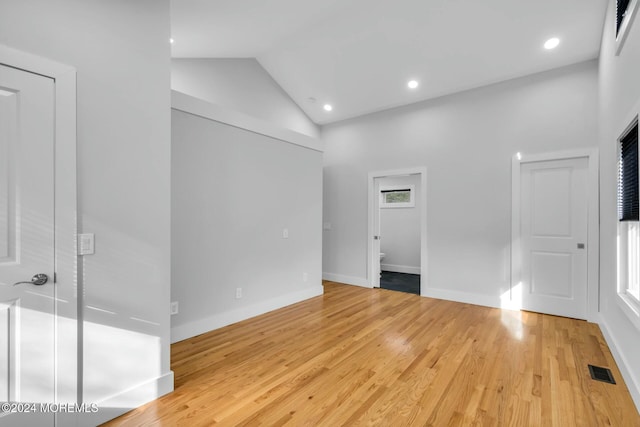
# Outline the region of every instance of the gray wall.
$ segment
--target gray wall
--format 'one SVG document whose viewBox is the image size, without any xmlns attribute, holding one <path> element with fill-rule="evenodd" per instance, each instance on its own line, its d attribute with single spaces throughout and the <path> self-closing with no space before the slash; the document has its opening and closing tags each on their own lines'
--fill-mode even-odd
<svg viewBox="0 0 640 427">
<path fill-rule="evenodd" d="M 321 272 L 322 153 L 180 111 L 172 110 L 172 301 L 179 301 L 180 313 L 172 317 L 172 339 L 176 341 L 322 293 Z M 236 300 L 236 288 L 242 288 L 243 297 Z M 282 238 L 285 227 L 290 237 Z"/>
<path fill-rule="evenodd" d="M 637 114 L 640 109 L 640 19 L 636 18 L 620 55 L 615 57 L 615 1 L 610 1 L 602 41 L 599 74 L 599 94 L 600 190 L 601 247 L 600 254 L 601 288 L 600 292 L 601 302 L 600 306 L 603 325 L 609 334 L 610 346 L 619 353 L 617 358 L 621 369 L 627 369 L 626 382 L 638 407 L 640 406 L 640 331 L 619 308 L 616 285 L 617 281 L 616 262 L 617 240 L 617 140 L 631 119 L 630 114 Z"/>
<path fill-rule="evenodd" d="M 415 207 L 401 208 L 380 208 L 380 218 L 381 252 L 385 253 L 385 258 L 381 263 L 382 270 L 416 274 L 420 274 L 420 199 L 421 183 L 420 174 L 411 176 L 378 178 L 380 186 L 395 185 L 413 185 L 415 189 L 414 194 Z"/>
<path fill-rule="evenodd" d="M 96 253 L 83 259 L 82 289 L 83 343 L 84 402 L 98 402 L 169 373 L 170 217 L 170 85 L 169 0 L 106 1 L 98 0 L 3 0 L 0 18 L 0 43 L 77 67 L 77 111 L 79 230 L 96 235 Z M 103 418 L 112 412 L 125 410 L 133 402 L 123 399 L 98 413 Z"/>
<path fill-rule="evenodd" d="M 516 152 L 537 153 L 596 146 L 597 65 L 595 60 L 405 107 L 395 109 L 323 127 L 322 138 L 325 145 L 324 168 L 324 221 L 332 224 L 331 230 L 325 230 L 323 245 L 323 272 L 340 276 L 355 283 L 361 283 L 366 276 L 367 224 L 367 172 L 421 166 L 427 166 L 427 227 L 428 287 L 443 297 L 490 300 L 499 303 L 499 296 L 509 289 L 511 210 L 511 159 Z"/>
<path fill-rule="evenodd" d="M 172 89 L 268 121 L 280 127 L 288 129 L 314 137 L 318 137 L 319 129 L 293 101 L 283 89 L 279 86 L 256 60 L 252 59 L 171 59 L 172 66 L 171 85 Z"/>
</svg>

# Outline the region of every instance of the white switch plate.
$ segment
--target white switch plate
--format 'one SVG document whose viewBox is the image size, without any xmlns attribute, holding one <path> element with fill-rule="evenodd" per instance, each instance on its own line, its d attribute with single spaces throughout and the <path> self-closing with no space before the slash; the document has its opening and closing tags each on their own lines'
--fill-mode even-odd
<svg viewBox="0 0 640 427">
<path fill-rule="evenodd" d="M 236 288 L 236 299 L 238 299 L 242 298 L 242 288 Z"/>
<path fill-rule="evenodd" d="M 308 282 L 308 273 L 304 272 L 306 273 L 303 273 L 303 282 Z"/>
<path fill-rule="evenodd" d="M 172 301 L 170 307 L 170 314 L 173 315 L 178 314 L 179 310 L 179 305 L 178 301 Z"/>
<path fill-rule="evenodd" d="M 285 228 L 284 230 L 283 228 L 283 232 L 282 236 L 285 240 L 286 239 L 289 237 L 289 230 Z"/>
<path fill-rule="evenodd" d="M 95 253 L 95 237 L 93 233 L 78 234 L 78 255 L 90 255 Z"/>
</svg>

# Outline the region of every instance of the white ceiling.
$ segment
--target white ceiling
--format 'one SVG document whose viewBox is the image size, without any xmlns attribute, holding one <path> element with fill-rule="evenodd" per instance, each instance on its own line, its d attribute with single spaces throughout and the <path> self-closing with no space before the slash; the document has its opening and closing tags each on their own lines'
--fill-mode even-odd
<svg viewBox="0 0 640 427">
<path fill-rule="evenodd" d="M 359 0 L 172 0 L 172 36 L 176 41 L 172 47 L 174 57 L 248 58 L 254 56 L 269 73 L 314 122 L 323 124 L 546 70 L 598 57 L 607 0 Z M 550 51 L 543 49 L 543 42 L 554 36 L 561 39 L 559 47 Z M 410 91 L 405 84 L 411 79 L 419 80 L 420 87 Z M 333 104 L 333 111 L 327 113 L 322 107 L 324 103 Z"/>
</svg>

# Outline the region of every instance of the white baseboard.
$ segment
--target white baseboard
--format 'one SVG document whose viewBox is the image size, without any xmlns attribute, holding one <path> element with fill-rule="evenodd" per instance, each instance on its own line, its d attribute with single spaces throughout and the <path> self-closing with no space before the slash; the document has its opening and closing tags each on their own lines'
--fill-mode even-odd
<svg viewBox="0 0 640 427">
<path fill-rule="evenodd" d="M 624 355 L 618 350 L 618 345 L 617 341 L 612 334 L 607 322 L 605 321 L 603 316 L 599 313 L 598 318 L 598 323 L 609 348 L 620 370 L 629 391 L 639 413 L 640 411 L 640 384 L 632 374 L 630 369 L 627 367 L 631 365 Z"/>
<path fill-rule="evenodd" d="M 323 272 L 322 275 L 323 280 L 326 280 L 345 284 L 363 287 L 367 288 L 371 288 L 366 278 L 357 277 Z"/>
<path fill-rule="evenodd" d="M 495 308 L 502 308 L 500 297 L 465 292 L 440 289 L 428 288 L 426 289 L 421 289 L 421 296 L 445 300 L 471 304 Z"/>
<path fill-rule="evenodd" d="M 381 270 L 384 271 L 403 273 L 412 274 L 421 274 L 421 268 L 419 267 L 401 265 L 387 264 L 381 264 Z"/>
<path fill-rule="evenodd" d="M 116 395 L 111 396 L 98 402 L 83 402 L 86 404 L 96 403 L 98 407 L 97 412 L 93 413 L 89 412 L 65 414 L 70 417 L 62 417 L 57 420 L 60 425 L 78 426 L 82 427 L 87 426 L 95 426 L 104 423 L 173 391 L 174 387 L 174 375 L 173 370 L 159 377 L 144 383 L 135 386 Z"/>
<path fill-rule="evenodd" d="M 493 296 L 441 289 L 427 288 L 425 290 L 423 285 L 421 291 L 421 296 L 452 301 L 497 308 L 503 308 L 503 304 L 499 296 Z M 323 280 L 327 280 L 345 284 L 359 286 L 367 288 L 371 288 L 365 278 L 355 277 L 323 272 Z M 507 309 L 514 309 L 511 307 L 504 307 Z"/>
<path fill-rule="evenodd" d="M 203 333 L 204 333 L 244 320 L 317 296 L 322 295 L 324 290 L 322 286 L 317 286 L 277 297 L 244 307 L 212 315 L 208 317 L 177 326 L 171 328 L 171 344 Z"/>
</svg>

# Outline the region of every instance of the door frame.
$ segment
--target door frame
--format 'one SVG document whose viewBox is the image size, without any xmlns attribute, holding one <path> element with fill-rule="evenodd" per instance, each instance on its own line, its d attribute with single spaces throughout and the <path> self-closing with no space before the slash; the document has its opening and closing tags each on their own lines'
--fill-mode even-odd
<svg viewBox="0 0 640 427">
<path fill-rule="evenodd" d="M 402 175 L 409 175 L 420 174 L 421 179 L 420 202 L 416 205 L 420 210 L 421 256 L 420 296 L 426 296 L 427 286 L 427 196 L 427 167 L 416 167 L 369 172 L 368 175 L 368 219 L 367 252 L 367 283 L 370 288 L 374 288 L 375 262 L 379 263 L 379 255 L 374 252 L 373 236 L 375 232 L 374 227 L 375 225 L 374 220 L 375 210 L 379 208 L 379 198 L 375 191 L 375 178 L 381 178 Z"/>
<path fill-rule="evenodd" d="M 587 158 L 588 162 L 587 181 L 588 190 L 587 213 L 588 217 L 587 224 L 587 321 L 596 321 L 599 310 L 599 182 L 599 158 L 598 149 L 582 149 L 536 154 L 526 154 L 516 153 L 512 159 L 512 204 L 511 253 L 511 274 L 509 298 L 510 302 L 509 308 L 521 310 L 521 302 L 514 294 L 514 290 L 521 281 L 522 257 L 520 241 L 521 237 L 520 231 L 521 221 L 520 213 L 521 195 L 520 187 L 521 165 L 525 163 L 583 158 Z"/>
<path fill-rule="evenodd" d="M 54 360 L 55 402 L 60 403 L 77 403 L 81 401 L 80 372 L 80 359 L 79 303 L 82 292 L 81 278 L 78 274 L 77 240 L 76 121 L 76 68 L 0 44 L 0 64 L 24 71 L 44 76 L 54 80 L 54 186 L 54 256 L 55 276 L 53 285 L 55 302 L 54 337 L 55 341 Z M 65 378 L 71 385 L 58 388 L 60 378 Z M 73 414 L 56 414 L 57 420 Z"/>
</svg>

